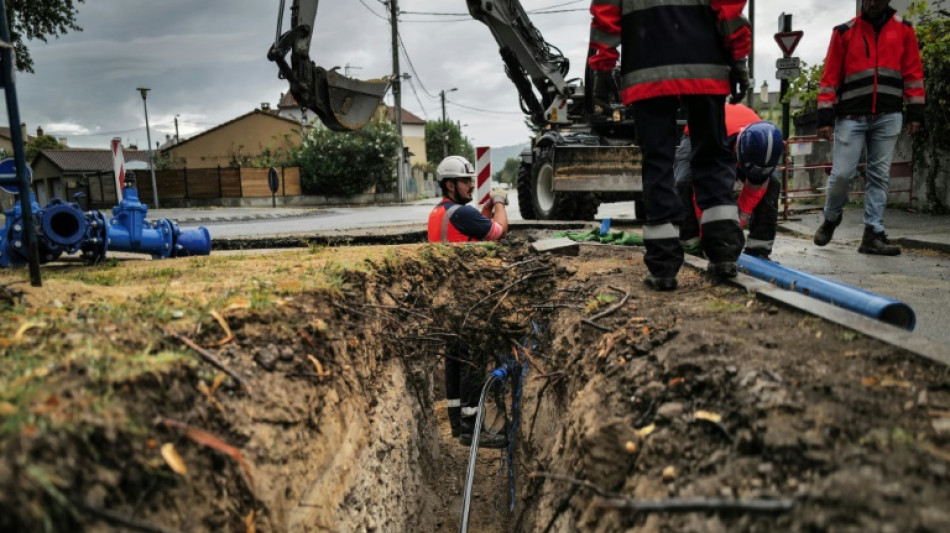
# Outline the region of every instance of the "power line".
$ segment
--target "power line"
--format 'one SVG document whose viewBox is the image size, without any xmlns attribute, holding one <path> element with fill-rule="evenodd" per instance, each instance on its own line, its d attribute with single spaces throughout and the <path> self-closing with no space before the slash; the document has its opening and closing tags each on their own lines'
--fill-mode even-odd
<svg viewBox="0 0 950 533">
<path fill-rule="evenodd" d="M 491 114 L 512 115 L 521 115 L 524 113 L 518 112 L 502 111 L 482 109 L 446 100 L 446 102 L 452 105 L 469 110 L 479 112 L 487 113 Z"/>
<path fill-rule="evenodd" d="M 418 81 L 420 86 L 426 94 L 428 96 L 433 99 L 437 97 L 431 93 L 427 90 L 414 66 L 407 49 L 402 39 L 401 34 L 399 34 L 398 37 L 400 46 L 406 59 L 411 71 L 415 77 Z"/>
<path fill-rule="evenodd" d="M 383 16 L 374 11 L 370 6 L 366 4 L 364 0 L 359 0 L 360 3 L 372 14 L 378 18 L 379 18 L 388 22 L 389 21 L 389 17 Z"/>
<path fill-rule="evenodd" d="M 419 104 L 423 114 L 426 119 L 428 119 L 428 115 L 415 88 L 412 77 L 408 77 L 410 78 L 406 78 L 409 83 L 410 88 L 412 91 L 416 99 Z"/>
</svg>

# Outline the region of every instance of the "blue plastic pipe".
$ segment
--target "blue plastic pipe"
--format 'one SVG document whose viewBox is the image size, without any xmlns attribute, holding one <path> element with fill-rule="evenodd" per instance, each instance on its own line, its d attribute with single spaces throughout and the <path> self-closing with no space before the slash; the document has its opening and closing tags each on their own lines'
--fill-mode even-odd
<svg viewBox="0 0 950 533">
<path fill-rule="evenodd" d="M 907 330 L 912 331 L 916 324 L 915 314 L 911 307 L 904 303 L 850 286 L 779 265 L 773 262 L 750 256 L 742 253 L 737 263 L 739 271 L 788 290 L 792 290 L 806 295 Z"/>
</svg>

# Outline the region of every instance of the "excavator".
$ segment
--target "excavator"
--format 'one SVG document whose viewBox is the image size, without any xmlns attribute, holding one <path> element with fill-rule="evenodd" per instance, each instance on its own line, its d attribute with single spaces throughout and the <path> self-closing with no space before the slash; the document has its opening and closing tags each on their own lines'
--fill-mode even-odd
<svg viewBox="0 0 950 533">
<path fill-rule="evenodd" d="M 618 74 L 614 72 L 612 95 L 606 104 L 595 107 L 585 87 L 590 86 L 593 74 L 586 65 L 584 79 L 568 78 L 570 62 L 557 48 L 546 41 L 531 21 L 520 0 L 466 0 L 470 15 L 487 26 L 498 45 L 506 73 L 517 89 L 521 106 L 536 133 L 529 148 L 522 152 L 517 180 L 518 204 L 522 218 L 529 220 L 593 220 L 601 202 L 633 201 L 637 218 L 643 215 L 642 200 L 641 155 L 636 143 L 632 114 L 620 104 Z M 319 0 L 292 0 L 289 31 L 281 32 L 286 0 L 280 1 L 276 40 L 268 52 L 268 59 L 278 64 L 280 78 L 289 81 L 291 93 L 301 107 L 312 110 L 328 128 L 338 131 L 357 130 L 371 119 L 390 85 L 390 79 L 358 80 L 316 65 L 309 55 Z"/>
</svg>

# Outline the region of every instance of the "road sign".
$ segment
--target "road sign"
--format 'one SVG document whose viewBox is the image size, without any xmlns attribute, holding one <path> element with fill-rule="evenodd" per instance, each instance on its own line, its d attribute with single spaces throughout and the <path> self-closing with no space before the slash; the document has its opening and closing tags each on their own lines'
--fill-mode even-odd
<svg viewBox="0 0 950 533">
<path fill-rule="evenodd" d="M 276 194 L 279 189 L 280 182 L 278 170 L 274 167 L 271 167 L 268 172 L 268 184 L 272 194 Z"/>
<path fill-rule="evenodd" d="M 780 32 L 773 35 L 782 50 L 785 57 L 789 57 L 797 46 L 803 35 L 803 31 L 796 31 Z"/>
<path fill-rule="evenodd" d="M 0 190 L 12 194 L 18 194 L 19 190 L 17 182 L 15 159 L 8 158 L 0 161 Z M 32 182 L 32 169 L 26 164 L 26 173 L 29 184 Z"/>
<path fill-rule="evenodd" d="M 800 68 L 781 68 L 776 70 L 776 79 L 783 80 L 798 78 L 800 74 Z"/>
<path fill-rule="evenodd" d="M 801 64 L 801 61 L 799 57 L 785 57 L 777 59 L 776 64 L 776 69 L 783 69 L 800 68 Z"/>
</svg>

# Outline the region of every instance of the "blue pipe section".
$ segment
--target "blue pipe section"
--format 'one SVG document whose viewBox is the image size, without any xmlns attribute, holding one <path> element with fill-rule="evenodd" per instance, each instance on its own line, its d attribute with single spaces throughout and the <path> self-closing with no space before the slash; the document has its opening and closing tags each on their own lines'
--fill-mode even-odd
<svg viewBox="0 0 950 533">
<path fill-rule="evenodd" d="M 53 198 L 46 207 L 40 209 L 31 193 L 32 224 L 36 228 L 40 263 L 45 263 L 58 259 L 63 253 L 72 254 L 80 251 L 88 263 L 94 264 L 104 259 L 108 250 L 148 254 L 155 259 L 159 259 L 210 254 L 211 246 L 210 234 L 204 226 L 194 230 L 181 230 L 176 222 L 166 219 L 146 221 L 148 207 L 140 203 L 136 188 L 126 187 L 120 205 L 113 208 L 113 217 L 107 222 L 100 211 L 83 212 L 77 204 Z M 0 267 L 18 267 L 28 265 L 24 234 L 27 227 L 19 201 L 13 209 L 6 211 L 6 224 L 0 235 Z"/>
<path fill-rule="evenodd" d="M 916 316 L 911 307 L 904 303 L 850 286 L 779 265 L 773 262 L 750 256 L 742 253 L 737 263 L 739 271 L 788 290 L 792 290 L 806 295 L 907 330 L 912 331 L 916 324 Z"/>
</svg>

